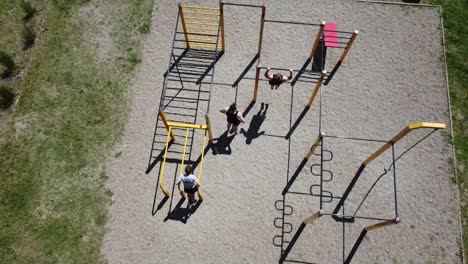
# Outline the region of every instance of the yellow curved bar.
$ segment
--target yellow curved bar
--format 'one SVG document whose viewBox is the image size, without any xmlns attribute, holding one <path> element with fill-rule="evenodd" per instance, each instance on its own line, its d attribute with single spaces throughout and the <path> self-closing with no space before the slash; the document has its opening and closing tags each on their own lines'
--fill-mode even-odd
<svg viewBox="0 0 468 264">
<path fill-rule="evenodd" d="M 164 157 L 163 162 L 161 168 L 161 172 L 159 180 L 159 185 L 166 197 L 170 197 L 170 193 L 167 189 L 163 187 L 163 183 L 165 168 L 167 155 L 169 143 L 171 137 L 172 127 L 169 126 L 168 134 L 166 142 Z"/>
<path fill-rule="evenodd" d="M 182 175 L 183 174 L 185 157 L 186 153 L 187 144 L 188 142 L 189 128 L 187 128 L 186 131 L 184 147 L 182 157 L 182 161 L 180 169 L 180 174 L 178 175 Z"/>
<path fill-rule="evenodd" d="M 367 159 L 362 163 L 366 165 L 367 165 L 376 158 L 380 155 L 386 150 L 391 147 L 391 145 L 395 143 L 405 136 L 406 135 L 413 130 L 423 128 L 442 129 L 446 128 L 446 125 L 442 123 L 436 123 L 421 122 L 417 123 L 411 124 L 406 127 L 395 136 L 387 143 L 385 144 L 375 152 Z"/>
</svg>

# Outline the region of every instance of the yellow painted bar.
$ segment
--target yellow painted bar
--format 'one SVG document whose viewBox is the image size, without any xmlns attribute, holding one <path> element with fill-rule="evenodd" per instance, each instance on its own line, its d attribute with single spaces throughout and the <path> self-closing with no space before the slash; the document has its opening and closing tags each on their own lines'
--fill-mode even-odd
<svg viewBox="0 0 468 264">
<path fill-rule="evenodd" d="M 379 223 L 365 227 L 364 230 L 369 231 L 370 231 L 389 225 L 396 224 L 396 222 L 392 221 L 386 221 Z"/>
<path fill-rule="evenodd" d="M 261 53 L 263 37 L 264 27 L 265 22 L 266 8 L 265 6 L 262 6 L 262 11 L 260 27 L 260 31 L 258 45 L 257 54 L 259 54 Z"/>
<path fill-rule="evenodd" d="M 321 217 L 321 212 L 319 212 L 321 211 L 317 212 L 311 216 L 307 218 L 302 222 L 305 224 L 310 224 L 317 219 Z"/>
<path fill-rule="evenodd" d="M 364 161 L 363 164 L 367 165 L 372 161 L 375 159 L 394 144 L 406 135 L 413 130 L 423 128 L 442 129 L 446 128 L 446 125 L 442 123 L 435 123 L 419 122 L 421 123 L 417 123 L 411 124 L 406 127 L 395 136 L 387 143 L 386 143 L 369 157 L 369 158 Z"/>
<path fill-rule="evenodd" d="M 213 34 L 204 32 L 194 31 L 190 31 L 187 33 L 192 34 L 202 34 L 206 36 L 217 36 L 217 34 Z"/>
<path fill-rule="evenodd" d="M 321 140 L 321 136 L 319 135 L 318 135 L 312 146 L 309 151 L 305 156 L 306 159 L 309 160 L 315 150 L 318 146 L 318 144 L 319 144 Z"/>
<path fill-rule="evenodd" d="M 200 20 L 207 20 L 214 21 L 218 21 L 218 19 L 216 18 L 206 18 L 200 17 L 186 16 L 185 18 L 189 19 Z"/>
<path fill-rule="evenodd" d="M 172 127 L 169 127 L 169 129 L 168 136 L 167 136 L 165 149 L 163 161 L 161 168 L 159 181 L 159 185 L 166 197 L 170 197 L 170 193 L 163 185 L 164 176 L 166 161 L 169 144 L 170 139 L 170 135 L 172 131 Z"/>
<path fill-rule="evenodd" d="M 170 135 L 171 139 L 175 141 L 175 137 L 171 130 L 170 129 L 168 123 L 167 117 L 165 113 L 161 111 L 160 113 L 159 111 L 159 114 L 165 126 L 168 131 L 168 132 Z"/>
<path fill-rule="evenodd" d="M 210 38 L 193 37 L 192 36 L 191 38 L 190 36 L 189 41 L 205 41 L 216 44 L 216 39 Z"/>
<path fill-rule="evenodd" d="M 214 46 L 208 45 L 202 45 L 194 44 L 193 43 L 192 48 L 198 48 L 213 49 L 213 51 L 216 47 L 214 44 Z M 219 46 L 217 47 L 219 48 L 221 47 Z"/>
<path fill-rule="evenodd" d="M 207 127 L 206 125 L 192 124 L 176 122 L 168 122 L 168 125 L 171 127 L 180 127 L 185 128 L 202 129 L 206 129 Z"/>
<path fill-rule="evenodd" d="M 209 116 L 207 113 L 205 116 L 206 123 L 207 125 L 207 129 L 209 137 L 209 142 L 210 144 L 214 144 L 213 136 L 212 132 L 212 128 Z"/>
<path fill-rule="evenodd" d="M 412 129 L 427 128 L 440 129 L 444 129 L 446 128 L 446 124 L 441 123 L 437 123 L 419 122 L 421 123 L 410 124 L 408 128 L 414 130 Z"/>
<path fill-rule="evenodd" d="M 179 13 L 181 18 L 182 28 L 183 26 L 184 35 L 186 43 L 186 47 L 189 48 L 190 48 L 190 43 L 189 45 L 187 31 L 185 20 L 184 13 L 181 5 L 179 3 Z"/>
<path fill-rule="evenodd" d="M 197 22 L 186 22 L 186 24 L 202 25 L 214 26 L 218 26 L 218 24 L 214 23 Z"/>
<path fill-rule="evenodd" d="M 307 104 L 308 107 L 310 108 L 315 100 L 319 91 L 320 91 L 321 85 L 327 72 L 325 69 L 321 74 L 321 75 L 311 96 L 308 103 Z"/>
<path fill-rule="evenodd" d="M 183 8 L 192 9 L 198 9 L 213 10 L 218 10 L 220 9 L 216 7 L 212 7 L 196 6 L 183 6 Z"/>
<path fill-rule="evenodd" d="M 187 27 L 187 29 L 201 30 L 212 31 L 218 31 L 218 29 L 211 28 L 199 27 Z"/>
<path fill-rule="evenodd" d="M 222 45 L 221 50 L 224 51 L 225 49 L 225 39 L 224 22 L 224 6 L 221 2 L 220 4 L 220 14 L 221 18 L 220 23 L 221 37 L 221 41 Z"/>
<path fill-rule="evenodd" d="M 258 67 L 256 69 L 256 76 L 254 89 L 253 102 L 256 102 L 257 97 L 258 93 L 258 86 L 259 84 L 260 70 L 262 68 Z"/>
<path fill-rule="evenodd" d="M 180 171 L 179 175 L 182 175 L 184 171 L 184 163 L 186 154 L 186 150 L 188 141 L 189 132 L 189 128 L 186 129 L 185 141 L 183 151 L 182 158 L 182 162 L 180 167 Z"/>
<path fill-rule="evenodd" d="M 319 31 L 314 42 L 313 47 L 309 56 L 309 59 L 312 59 L 315 54 L 316 51 L 318 47 L 321 37 L 323 33 L 324 27 L 326 23 L 325 21 L 322 21 L 320 26 Z"/>
<path fill-rule="evenodd" d="M 339 61 L 341 64 L 342 62 L 345 58 L 349 51 L 357 36 L 358 32 L 359 31 L 355 30 L 352 36 L 351 37 L 351 38 L 343 52 L 343 53 L 340 58 Z"/>
<path fill-rule="evenodd" d="M 219 13 L 214 13 L 202 12 L 188 11 L 183 12 L 186 14 L 195 14 L 200 15 L 215 16 L 219 16 Z"/>
</svg>

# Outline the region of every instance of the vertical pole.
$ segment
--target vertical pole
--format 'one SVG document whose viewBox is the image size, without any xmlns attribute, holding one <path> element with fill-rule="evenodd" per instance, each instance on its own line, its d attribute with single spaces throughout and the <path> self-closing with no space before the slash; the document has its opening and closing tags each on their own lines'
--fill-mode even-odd
<svg viewBox="0 0 468 264">
<path fill-rule="evenodd" d="M 309 54 L 309 59 L 312 60 L 318 47 L 319 43 L 323 33 L 324 27 L 326 23 L 325 21 L 322 21 L 320 27 L 319 31 L 314 42 L 310 55 Z"/>
<path fill-rule="evenodd" d="M 257 67 L 256 70 L 256 75 L 254 91 L 253 100 L 251 100 L 255 103 L 257 98 L 258 90 L 259 81 L 260 75 L 260 67 Z"/>
<path fill-rule="evenodd" d="M 206 114 L 205 117 L 206 122 L 207 126 L 208 133 L 209 137 L 209 142 L 210 144 L 214 144 L 214 142 L 213 137 L 211 124 L 210 119 L 208 114 Z"/>
<path fill-rule="evenodd" d="M 185 21 L 185 17 L 184 17 L 182 5 L 179 2 L 179 13 L 181 18 L 181 22 L 183 27 L 184 34 L 186 42 L 186 47 L 189 48 L 190 48 L 189 40 L 188 38 L 187 29 Z"/>
<path fill-rule="evenodd" d="M 166 114 L 164 112 L 160 111 L 159 114 L 165 126 L 168 131 L 168 133 L 173 141 L 175 141 L 175 137 L 173 133 L 168 124 L 168 122 Z"/>
<path fill-rule="evenodd" d="M 324 84 L 327 85 L 331 80 L 347 55 L 349 51 L 357 36 L 358 32 L 359 31 L 355 30 L 350 39 L 338 62 L 337 63 L 334 67 Z"/>
<path fill-rule="evenodd" d="M 316 98 L 319 91 L 322 83 L 327 72 L 325 69 L 324 71 L 322 71 L 321 75 L 317 83 L 312 95 L 311 96 L 307 104 L 307 107 L 311 107 L 315 99 Z"/>
<path fill-rule="evenodd" d="M 223 6 L 224 8 L 224 3 L 220 2 L 220 16 L 221 22 L 220 20 L 221 32 L 222 52 L 226 51 L 225 50 L 225 38 L 224 21 L 224 11 Z"/>
<path fill-rule="evenodd" d="M 266 7 L 264 4 L 262 7 L 262 12 L 260 26 L 259 40 L 258 43 L 257 55 L 260 56 L 262 47 L 263 36 L 265 20 L 266 12 Z"/>
</svg>

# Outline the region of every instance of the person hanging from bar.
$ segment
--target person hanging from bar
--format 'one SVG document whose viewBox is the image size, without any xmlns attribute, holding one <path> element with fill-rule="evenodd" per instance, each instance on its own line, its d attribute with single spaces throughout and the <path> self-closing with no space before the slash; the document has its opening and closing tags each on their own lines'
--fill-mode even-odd
<svg viewBox="0 0 468 264">
<path fill-rule="evenodd" d="M 236 107 L 236 103 L 232 103 L 229 107 L 226 107 L 220 110 L 220 112 L 226 114 L 227 118 L 227 129 L 231 134 L 233 133 L 237 133 L 237 129 L 240 123 L 245 123 L 245 119 L 243 117 L 242 113 L 238 112 Z"/>
<path fill-rule="evenodd" d="M 199 189 L 200 185 L 197 178 L 193 173 L 193 168 L 190 164 L 185 167 L 185 173 L 182 175 L 180 175 L 176 184 L 181 195 L 184 196 L 183 193 L 187 193 L 188 198 L 189 202 L 189 207 L 197 202 L 195 198 L 195 193 L 198 192 L 198 187 Z M 184 190 L 182 191 L 181 187 L 181 183 L 183 184 Z M 199 192 L 198 194 L 198 198 L 201 200 Z"/>
<path fill-rule="evenodd" d="M 293 78 L 293 70 L 291 69 L 289 70 L 289 74 L 290 73 L 288 77 L 284 76 L 280 73 L 276 73 L 272 75 L 270 74 L 269 73 L 269 72 L 271 68 L 268 67 L 266 71 L 264 76 L 269 80 L 269 84 L 271 85 L 271 89 L 278 89 L 279 86 L 283 83 Z"/>
</svg>

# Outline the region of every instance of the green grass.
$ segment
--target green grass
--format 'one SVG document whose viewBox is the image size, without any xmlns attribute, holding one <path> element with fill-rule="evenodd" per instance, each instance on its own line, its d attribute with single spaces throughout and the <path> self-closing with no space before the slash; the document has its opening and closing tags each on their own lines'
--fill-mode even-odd
<svg viewBox="0 0 468 264">
<path fill-rule="evenodd" d="M 23 24 L 22 36 L 23 46 L 24 49 L 28 49 L 32 47 L 35 42 L 36 38 L 36 34 L 34 28 L 31 24 L 25 24 L 27 23 Z"/>
<path fill-rule="evenodd" d="M 468 44 L 468 28 L 466 25 L 468 10 L 468 2 L 464 0 L 432 0 L 431 3 L 441 5 L 443 9 L 443 13 L 446 43 L 448 72 L 453 119 L 454 139 L 454 146 L 456 151 L 458 183 L 460 192 L 460 205 L 462 217 L 463 229 L 463 240 L 465 251 L 465 259 L 468 259 L 468 124 Z"/>
<path fill-rule="evenodd" d="M 24 13 L 23 20 L 26 21 L 30 20 L 37 12 L 37 8 L 31 4 L 33 3 L 29 2 L 31 1 L 21 0 L 19 4 Z"/>
<path fill-rule="evenodd" d="M 93 263 L 102 262 L 100 252 L 111 194 L 105 187 L 107 176 L 102 166 L 110 152 L 113 145 L 120 140 L 126 122 L 128 85 L 133 71 L 138 63 L 142 44 L 140 30 L 149 27 L 152 4 L 152 0 L 97 0 L 90 3 L 101 7 L 112 13 L 108 22 L 112 27 L 111 35 L 117 49 L 107 63 L 98 63 L 96 48 L 88 45 L 90 31 L 94 30 L 92 23 L 83 18 L 77 19 L 76 15 L 79 8 L 91 1 L 81 0 L 53 0 L 44 27 L 48 30 L 40 36 L 42 40 L 36 51 L 26 75 L 19 85 L 21 97 L 13 112 L 17 125 L 12 125 L 0 145 L 0 225 L 0 258 L 3 263 Z M 116 5 L 123 8 L 106 8 Z M 100 32 L 90 32 L 96 35 Z"/>
<path fill-rule="evenodd" d="M 0 110 L 4 110 L 10 108 L 12 104 L 13 104 L 15 99 L 15 95 L 12 88 L 8 86 L 4 85 L 0 85 Z"/>
</svg>

